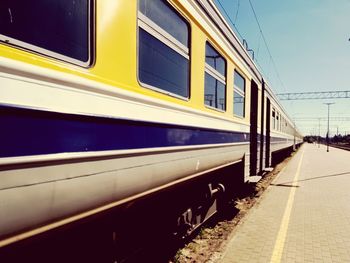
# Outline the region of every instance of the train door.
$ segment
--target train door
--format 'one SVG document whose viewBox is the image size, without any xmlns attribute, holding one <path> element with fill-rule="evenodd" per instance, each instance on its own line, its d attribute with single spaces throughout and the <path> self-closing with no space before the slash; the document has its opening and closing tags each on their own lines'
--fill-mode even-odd
<svg viewBox="0 0 350 263">
<path fill-rule="evenodd" d="M 251 79 L 251 95 L 250 108 L 251 106 L 250 115 L 250 175 L 253 176 L 257 174 L 258 149 L 258 135 L 257 131 L 258 127 L 257 125 L 258 113 L 258 87 L 255 81 Z"/>
<path fill-rule="evenodd" d="M 265 84 L 264 80 L 262 80 L 262 84 L 261 101 L 261 120 L 260 127 L 260 148 L 259 167 L 259 173 L 262 173 L 265 167 L 264 157 L 265 147 L 265 142 L 264 144 L 265 138 L 265 132 L 264 128 L 265 116 Z"/>
<path fill-rule="evenodd" d="M 271 99 L 267 98 L 266 103 L 266 136 L 265 159 L 265 167 L 270 167 L 270 161 L 271 163 L 270 154 L 270 139 L 271 115 L 271 105 L 270 100 Z"/>
</svg>

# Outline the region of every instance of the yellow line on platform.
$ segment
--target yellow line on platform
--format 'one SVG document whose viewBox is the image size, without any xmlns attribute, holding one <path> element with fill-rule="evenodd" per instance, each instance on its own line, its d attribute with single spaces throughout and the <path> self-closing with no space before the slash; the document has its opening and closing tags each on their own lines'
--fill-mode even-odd
<svg viewBox="0 0 350 263">
<path fill-rule="evenodd" d="M 292 187 L 289 196 L 287 203 L 281 223 L 279 231 L 276 239 L 275 244 L 271 258 L 270 262 L 275 263 L 280 263 L 281 261 L 286 239 L 292 208 L 293 206 L 296 189 L 296 187 Z M 292 186 L 296 186 L 299 176 L 304 153 L 304 151 L 302 151 L 301 155 L 295 176 L 293 180 Z"/>
</svg>

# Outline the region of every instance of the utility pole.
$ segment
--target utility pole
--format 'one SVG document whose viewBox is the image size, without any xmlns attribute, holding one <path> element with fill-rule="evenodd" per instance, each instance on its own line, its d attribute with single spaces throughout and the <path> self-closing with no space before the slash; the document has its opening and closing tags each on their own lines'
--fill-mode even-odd
<svg viewBox="0 0 350 263">
<path fill-rule="evenodd" d="M 334 104 L 334 102 L 330 103 L 331 102 L 327 103 L 322 103 L 328 106 L 328 114 L 327 129 L 327 134 L 326 138 L 327 142 L 327 152 L 329 152 L 329 121 L 330 109 L 330 105 Z"/>
</svg>

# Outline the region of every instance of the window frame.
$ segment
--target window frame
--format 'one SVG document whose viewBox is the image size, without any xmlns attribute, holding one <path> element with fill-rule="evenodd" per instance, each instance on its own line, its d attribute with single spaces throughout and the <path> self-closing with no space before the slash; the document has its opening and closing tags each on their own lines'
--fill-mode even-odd
<svg viewBox="0 0 350 263">
<path fill-rule="evenodd" d="M 275 130 L 276 124 L 276 112 L 275 108 L 272 108 L 271 114 L 272 124 L 271 122 L 272 126 L 272 130 Z"/>
<path fill-rule="evenodd" d="M 233 113 L 234 117 L 236 117 L 242 119 L 246 118 L 246 108 L 245 110 L 246 104 L 246 88 L 247 82 L 245 77 L 236 69 L 235 68 L 233 75 Z M 243 97 L 243 116 L 237 115 L 234 111 L 234 94 L 235 92 L 239 94 L 239 95 Z M 242 91 L 239 87 L 235 85 L 235 73 L 239 75 L 244 81 L 244 91 Z"/>
<path fill-rule="evenodd" d="M 174 9 L 179 16 L 187 23 L 188 29 L 188 41 L 189 47 L 187 47 L 165 30 L 159 26 L 149 18 L 142 13 L 139 6 L 140 5 L 139 0 L 137 0 L 137 24 L 136 22 L 137 28 L 137 51 L 137 81 L 141 87 L 167 95 L 184 101 L 189 101 L 191 97 L 191 49 L 190 47 L 192 43 L 191 34 L 191 24 L 189 20 L 172 3 L 167 0 L 164 1 Z M 152 85 L 142 82 L 139 75 L 139 53 L 140 47 L 139 32 L 140 28 L 180 55 L 188 60 L 189 69 L 188 70 L 188 83 L 189 81 L 188 90 L 188 96 L 186 97 L 180 95 Z"/>
<path fill-rule="evenodd" d="M 278 131 L 280 130 L 280 114 L 281 113 L 277 112 L 276 117 L 276 126 L 275 130 Z"/>
<path fill-rule="evenodd" d="M 227 60 L 217 49 L 209 40 L 205 40 L 205 52 L 204 61 L 205 65 L 204 72 L 204 106 L 207 108 L 223 113 L 227 111 L 227 79 L 226 74 L 227 76 Z M 224 90 L 225 97 L 225 102 L 224 100 L 225 110 L 208 105 L 205 102 L 205 95 L 206 97 L 205 90 L 205 73 L 206 73 L 218 81 L 225 86 L 225 92 Z M 215 50 L 222 58 L 225 62 L 225 75 L 223 75 L 218 71 L 206 62 L 206 46 L 207 44 L 211 46 L 211 48 Z"/>
<path fill-rule="evenodd" d="M 95 62 L 95 53 L 96 21 L 96 0 L 85 0 L 89 2 L 88 3 L 88 41 L 88 61 L 85 62 L 47 49 L 7 36 L 0 33 L 0 43 L 23 51 L 48 58 L 50 58 L 82 67 L 89 68 L 93 66 Z"/>
</svg>

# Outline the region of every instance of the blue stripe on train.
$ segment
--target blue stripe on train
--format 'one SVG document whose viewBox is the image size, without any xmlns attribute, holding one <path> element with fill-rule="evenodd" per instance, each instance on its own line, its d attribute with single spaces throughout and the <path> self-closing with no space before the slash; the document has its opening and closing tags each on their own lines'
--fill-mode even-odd
<svg viewBox="0 0 350 263">
<path fill-rule="evenodd" d="M 50 112 L 35 110 L 10 107 L 0 106 L 0 157 L 8 157 L 58 153 L 133 149 L 160 147 L 197 145 L 242 142 L 249 142 L 249 134 L 245 133 L 196 128 L 183 126 L 162 124 L 98 117 Z"/>
</svg>

